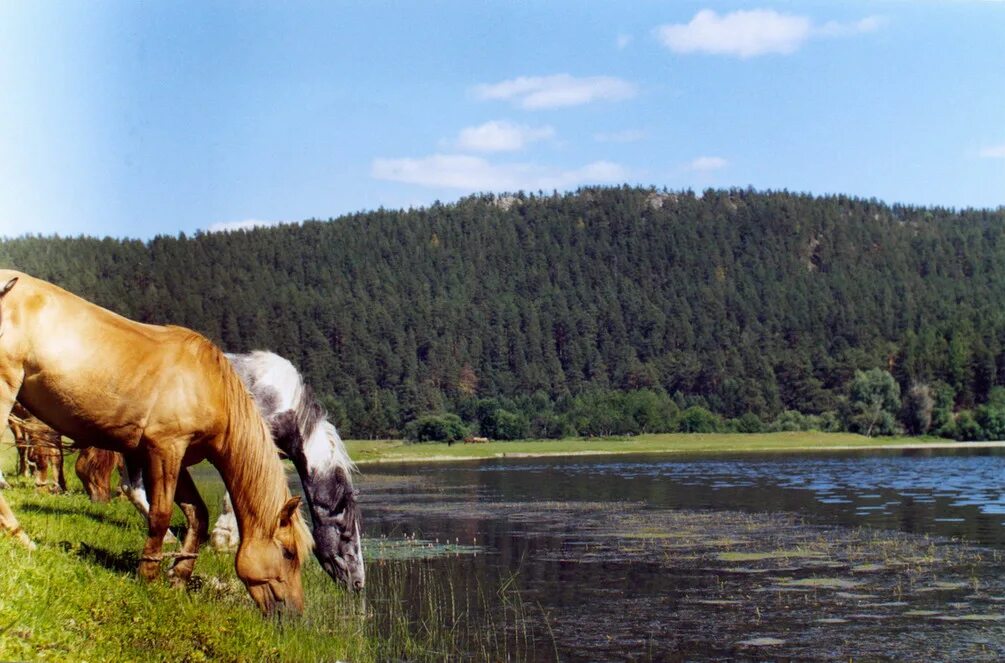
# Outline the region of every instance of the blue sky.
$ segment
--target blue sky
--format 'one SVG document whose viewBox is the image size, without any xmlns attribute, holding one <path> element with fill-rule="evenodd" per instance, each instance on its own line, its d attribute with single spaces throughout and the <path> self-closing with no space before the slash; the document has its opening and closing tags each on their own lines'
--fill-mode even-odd
<svg viewBox="0 0 1005 663">
<path fill-rule="evenodd" d="M 239 2 L 0 2 L 0 236 L 32 233 L 146 238 L 251 223 L 289 222 L 374 208 L 419 206 L 480 191 L 573 189 L 583 184 L 639 184 L 676 189 L 739 186 L 876 197 L 891 202 L 983 207 L 1005 205 L 1005 2 L 954 0 L 803 2 L 576 1 L 243 3 Z"/>
</svg>

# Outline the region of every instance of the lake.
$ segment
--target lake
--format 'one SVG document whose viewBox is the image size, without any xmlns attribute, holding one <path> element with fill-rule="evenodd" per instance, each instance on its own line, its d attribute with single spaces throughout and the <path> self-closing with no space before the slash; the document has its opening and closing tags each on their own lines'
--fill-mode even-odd
<svg viewBox="0 0 1005 663">
<path fill-rule="evenodd" d="M 363 493 L 366 546 L 375 580 L 388 569 L 442 579 L 469 613 L 501 614 L 499 629 L 514 659 L 591 661 L 604 660 L 999 660 L 1005 656 L 1005 453 L 999 449 L 689 457 L 673 456 L 606 456 L 436 464 L 368 465 L 359 483 Z"/>
</svg>

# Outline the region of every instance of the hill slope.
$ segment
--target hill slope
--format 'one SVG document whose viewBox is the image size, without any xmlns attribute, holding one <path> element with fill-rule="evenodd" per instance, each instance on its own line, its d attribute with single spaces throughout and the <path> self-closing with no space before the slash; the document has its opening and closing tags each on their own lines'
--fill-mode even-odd
<svg viewBox="0 0 1005 663">
<path fill-rule="evenodd" d="M 564 196 L 480 196 L 416 211 L 382 211 L 244 232 L 136 241 L 26 237 L 0 243 L 0 264 L 29 271 L 137 320 L 183 324 L 201 331 L 233 351 L 269 347 L 297 363 L 322 395 L 337 399 L 342 424 L 357 436 L 391 434 L 419 413 L 457 406 L 465 397 L 531 395 L 548 402 L 591 389 L 661 388 L 684 402 L 702 402 L 728 417 L 749 412 L 771 417 L 786 408 L 815 413 L 833 409 L 855 369 L 889 368 L 904 388 L 916 381 L 950 384 L 961 407 L 985 401 L 992 386 L 1005 383 L 1005 213 L 891 206 L 865 200 L 742 190 L 672 193 L 646 189 L 586 189 Z"/>
</svg>

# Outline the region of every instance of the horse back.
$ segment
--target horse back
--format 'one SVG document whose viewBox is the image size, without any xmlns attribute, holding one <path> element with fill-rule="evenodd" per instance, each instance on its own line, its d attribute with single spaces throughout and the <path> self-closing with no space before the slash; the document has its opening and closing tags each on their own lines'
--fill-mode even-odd
<svg viewBox="0 0 1005 663">
<path fill-rule="evenodd" d="M 192 331 L 179 327 L 150 325 L 134 322 L 38 279 L 20 280 L 3 301 L 5 336 L 9 330 L 12 342 L 0 350 L 7 365 L 19 363 L 24 375 L 19 398 L 41 420 L 74 439 L 87 439 L 96 445 L 121 451 L 136 448 L 143 438 L 163 439 L 183 436 L 196 440 L 221 434 L 227 426 L 220 405 L 223 378 L 217 367 L 223 356 L 208 340 Z"/>
</svg>

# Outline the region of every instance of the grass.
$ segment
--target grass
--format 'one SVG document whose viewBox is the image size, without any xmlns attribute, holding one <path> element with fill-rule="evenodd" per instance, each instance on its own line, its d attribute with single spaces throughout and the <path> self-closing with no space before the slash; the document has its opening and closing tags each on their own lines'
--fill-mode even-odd
<svg viewBox="0 0 1005 663">
<path fill-rule="evenodd" d="M 474 653 L 489 660 L 519 660 L 527 657 L 526 615 L 518 609 L 494 613 L 477 597 L 495 594 L 495 588 L 457 587 L 425 561 L 413 559 L 371 559 L 368 565 L 368 587 L 362 598 L 336 587 L 312 557 L 305 567 L 306 611 L 302 618 L 281 621 L 262 618 L 233 570 L 233 554 L 202 549 L 190 587 L 173 590 L 165 579 L 147 584 L 136 578 L 137 557 L 145 539 L 145 524 L 132 506 L 121 497 L 107 504 L 89 503 L 73 473 L 73 457 L 66 459 L 68 495 L 39 494 L 30 482 L 13 476 L 14 459 L 11 447 L 4 443 L 0 461 L 12 488 L 2 492 L 39 549 L 30 553 L 9 536 L 0 536 L 0 660 L 91 661 L 155 661 L 460 660 Z M 223 485 L 210 472 L 199 471 L 196 480 L 215 520 Z M 171 529 L 178 533 L 183 522 L 177 510 Z"/>
<path fill-rule="evenodd" d="M 938 438 L 896 437 L 892 438 L 873 438 L 847 433 L 825 433 L 813 431 L 754 434 L 651 434 L 621 438 L 576 438 L 557 440 L 496 441 L 477 444 L 458 444 L 432 443 L 412 444 L 395 440 L 363 441 L 348 441 L 347 446 L 352 457 L 357 463 L 457 461 L 496 458 L 655 453 L 664 454 L 816 451 L 897 447 L 919 447 L 943 445 L 948 441 Z"/>
</svg>

